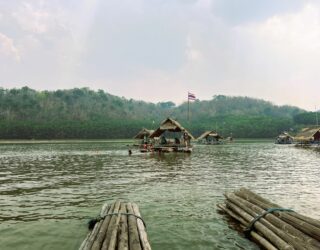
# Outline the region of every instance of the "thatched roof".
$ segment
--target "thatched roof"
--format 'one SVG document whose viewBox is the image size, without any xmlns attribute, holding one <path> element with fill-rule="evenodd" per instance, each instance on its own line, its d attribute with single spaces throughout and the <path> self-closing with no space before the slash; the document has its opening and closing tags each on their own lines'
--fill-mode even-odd
<svg viewBox="0 0 320 250">
<path fill-rule="evenodd" d="M 217 139 L 223 138 L 223 137 L 219 135 L 216 131 L 207 131 L 205 132 L 196 139 L 200 140 L 203 139 L 209 136 L 219 138 Z"/>
<path fill-rule="evenodd" d="M 155 130 L 150 130 L 143 128 L 138 134 L 133 137 L 133 139 L 143 139 L 144 137 L 145 136 L 149 137 L 154 131 Z"/>
<path fill-rule="evenodd" d="M 165 119 L 160 125 L 160 127 L 155 130 L 150 136 L 150 138 L 159 137 L 166 131 L 175 132 L 184 132 L 188 134 L 191 139 L 195 139 L 194 138 L 190 132 L 189 132 L 176 121 L 170 118 Z"/>
<path fill-rule="evenodd" d="M 314 136 L 318 133 L 320 133 L 320 127 L 314 127 L 312 128 L 306 128 L 302 129 L 302 131 L 295 136 L 294 139 L 298 141 L 307 141 L 314 140 Z"/>
<path fill-rule="evenodd" d="M 293 138 L 288 132 L 284 132 L 280 134 L 277 138 L 283 139 L 288 138 L 294 139 Z"/>
</svg>

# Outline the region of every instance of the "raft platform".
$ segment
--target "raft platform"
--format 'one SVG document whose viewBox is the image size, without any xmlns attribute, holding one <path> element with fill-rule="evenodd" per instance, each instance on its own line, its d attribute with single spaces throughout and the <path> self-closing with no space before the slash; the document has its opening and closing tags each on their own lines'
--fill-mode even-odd
<svg viewBox="0 0 320 250">
<path fill-rule="evenodd" d="M 98 250 L 102 249 L 115 250 L 152 250 L 148 240 L 145 223 L 142 218 L 138 207 L 135 203 L 116 201 L 112 205 L 104 204 L 98 217 L 89 222 L 89 227 L 91 230 L 81 245 L 79 250 Z"/>
<path fill-rule="evenodd" d="M 300 214 L 290 209 L 282 207 L 272 202 L 245 188 L 241 188 L 241 189 L 225 195 L 226 199 L 224 204 L 218 204 L 218 208 L 237 222 L 237 229 L 241 228 L 244 235 L 254 241 L 264 249 L 271 250 L 281 249 L 292 250 L 313 250 L 320 249 L 320 221 Z"/>
<path fill-rule="evenodd" d="M 182 147 L 169 145 L 167 146 L 155 146 L 153 149 L 154 152 L 161 152 L 166 153 L 175 152 L 190 153 L 192 152 L 192 148 L 191 146 L 189 147 Z"/>
</svg>

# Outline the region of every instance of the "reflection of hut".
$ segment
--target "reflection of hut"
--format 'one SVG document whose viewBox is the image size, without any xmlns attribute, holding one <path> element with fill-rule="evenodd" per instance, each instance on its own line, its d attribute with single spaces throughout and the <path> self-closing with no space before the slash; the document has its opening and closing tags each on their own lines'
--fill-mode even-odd
<svg viewBox="0 0 320 250">
<path fill-rule="evenodd" d="M 134 144 L 139 147 L 141 152 L 145 152 L 149 151 L 151 144 L 152 146 L 152 140 L 151 142 L 150 135 L 155 131 L 153 130 L 149 130 L 144 128 L 137 134 L 132 138 L 138 140 L 138 144 Z"/>
<path fill-rule="evenodd" d="M 294 139 L 297 143 L 302 144 L 320 144 L 320 127 L 314 127 L 310 128 L 306 128 L 302 129 L 302 131 L 295 136 Z"/>
<path fill-rule="evenodd" d="M 155 130 L 149 137 L 152 138 L 160 137 L 160 140 L 156 141 L 154 148 L 155 151 L 168 152 L 191 152 L 192 148 L 190 144 L 190 140 L 194 138 L 190 132 L 189 132 L 176 121 L 170 118 L 165 119 L 160 125 L 160 127 Z"/>
<path fill-rule="evenodd" d="M 280 134 L 276 139 L 275 143 L 278 144 L 292 144 L 293 140 L 293 138 L 289 133 L 285 132 L 284 132 Z"/>
<path fill-rule="evenodd" d="M 221 144 L 223 143 L 222 140 L 224 138 L 215 131 L 206 131 L 197 139 L 199 143 L 203 144 L 214 145 Z"/>
</svg>

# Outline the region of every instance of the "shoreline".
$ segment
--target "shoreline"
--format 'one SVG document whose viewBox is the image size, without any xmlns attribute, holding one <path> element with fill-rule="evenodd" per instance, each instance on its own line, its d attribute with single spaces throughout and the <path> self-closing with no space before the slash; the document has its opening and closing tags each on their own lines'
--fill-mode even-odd
<svg viewBox="0 0 320 250">
<path fill-rule="evenodd" d="M 0 145 L 3 144 L 45 144 L 49 143 L 56 144 L 75 143 L 116 143 L 131 142 L 131 140 L 129 139 L 52 139 L 40 140 L 42 139 L 37 140 L 29 139 L 0 139 Z"/>
<path fill-rule="evenodd" d="M 130 143 L 134 141 L 134 139 L 0 139 L 0 145 L 3 144 L 41 144 L 50 143 L 55 144 L 74 143 L 123 143 L 127 142 Z M 268 141 L 272 141 L 275 139 L 273 138 L 240 138 L 235 140 L 233 143 L 246 142 Z M 195 142 L 197 141 L 192 142 L 195 143 Z"/>
</svg>

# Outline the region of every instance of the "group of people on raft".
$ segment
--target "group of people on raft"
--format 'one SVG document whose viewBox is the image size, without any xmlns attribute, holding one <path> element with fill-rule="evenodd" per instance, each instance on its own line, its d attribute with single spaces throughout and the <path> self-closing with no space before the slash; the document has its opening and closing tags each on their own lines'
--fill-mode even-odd
<svg viewBox="0 0 320 250">
<path fill-rule="evenodd" d="M 186 147 L 190 146 L 190 137 L 187 132 L 183 132 L 180 139 L 177 137 L 176 136 L 173 140 L 169 139 L 166 138 L 165 135 L 161 135 L 159 139 L 155 141 L 154 140 L 152 141 L 145 135 L 142 141 L 141 148 L 142 150 L 149 151 L 153 151 L 154 145 L 155 144 L 159 145 L 160 146 L 180 146 L 184 145 Z"/>
</svg>

